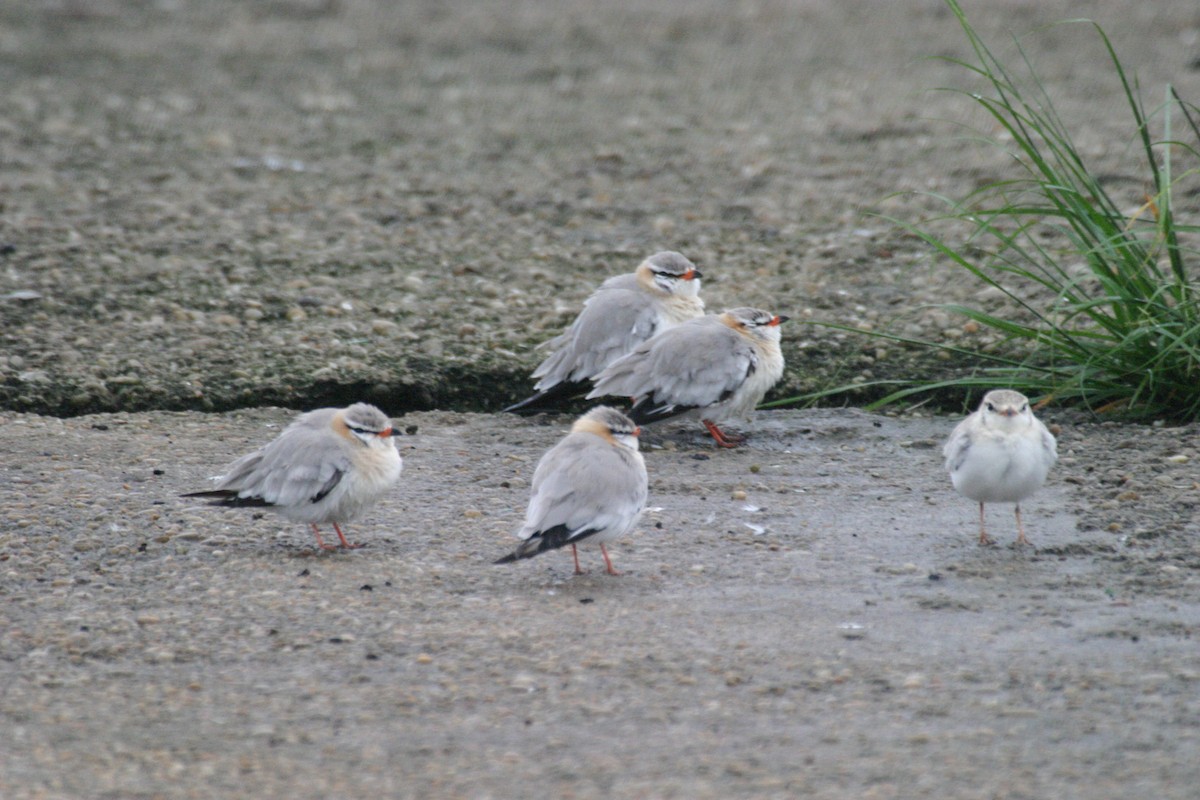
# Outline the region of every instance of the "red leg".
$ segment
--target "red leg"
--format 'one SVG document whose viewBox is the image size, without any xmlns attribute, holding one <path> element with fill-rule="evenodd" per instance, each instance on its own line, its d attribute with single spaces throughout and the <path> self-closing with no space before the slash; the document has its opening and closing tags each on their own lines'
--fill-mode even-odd
<svg viewBox="0 0 1200 800">
<path fill-rule="evenodd" d="M 325 550 L 333 550 L 337 549 L 335 546 L 326 544 L 323 540 L 315 523 L 312 523 L 311 526 L 317 539 L 319 548 Z"/>
<path fill-rule="evenodd" d="M 719 446 L 727 448 L 735 448 L 745 442 L 745 437 L 728 434 L 723 433 L 716 424 L 709 420 L 702 420 L 702 422 Z"/>
<path fill-rule="evenodd" d="M 575 569 L 574 574 L 579 575 L 585 574 L 580 565 L 576 545 L 572 543 L 572 552 L 574 560 L 574 565 Z"/>
<path fill-rule="evenodd" d="M 340 528 L 337 522 L 332 523 L 335 530 L 341 543 L 343 548 L 348 549 L 357 549 L 364 546 L 361 544 L 352 544 L 348 542 Z"/>
<path fill-rule="evenodd" d="M 603 543 L 600 543 L 600 548 L 606 564 L 606 570 L 608 574 L 616 576 L 621 574 L 619 571 L 615 570 L 605 548 Z"/>
<path fill-rule="evenodd" d="M 1020 512 L 1019 503 L 1015 505 L 1015 513 L 1018 530 L 1018 537 L 1016 541 L 1016 545 L 1031 545 L 1032 543 L 1026 538 Z"/>
<path fill-rule="evenodd" d="M 980 510 L 980 528 L 979 545 L 982 546 L 994 544 L 994 540 L 989 537 L 985 531 L 984 514 L 984 503 L 980 502 L 979 506 Z"/>
</svg>

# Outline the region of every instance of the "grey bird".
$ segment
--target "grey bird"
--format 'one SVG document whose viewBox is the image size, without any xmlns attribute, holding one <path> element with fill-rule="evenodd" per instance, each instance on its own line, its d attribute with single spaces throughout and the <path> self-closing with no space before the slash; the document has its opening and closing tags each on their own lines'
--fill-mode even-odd
<svg viewBox="0 0 1200 800">
<path fill-rule="evenodd" d="M 632 273 L 609 278 L 585 301 L 582 310 L 567 331 L 539 346 L 553 351 L 531 374 L 537 381 L 534 395 L 504 409 L 507 413 L 535 410 L 584 393 L 595 376 L 613 361 L 663 330 L 703 314 L 704 304 L 699 295 L 702 274 L 692 262 L 678 252 L 664 251 L 650 256 Z"/>
<path fill-rule="evenodd" d="M 1022 522 L 1019 504 L 1042 486 L 1050 469 L 1057 460 L 1057 441 L 1043 423 L 1033 415 L 1028 399 L 1021 393 L 1009 390 L 992 390 L 985 395 L 978 409 L 956 426 L 943 450 L 946 468 L 950 474 L 953 486 L 961 494 L 978 502 L 980 523 L 979 545 L 994 543 L 985 531 L 984 503 L 1013 502 L 1018 532 L 1017 544 L 1029 544 Z"/>
<path fill-rule="evenodd" d="M 380 499 L 398 480 L 403 464 L 393 438 L 397 433 L 386 415 L 373 405 L 358 403 L 343 409 L 327 408 L 311 411 L 296 418 L 277 438 L 259 449 L 234 461 L 216 481 L 215 489 L 182 495 L 210 499 L 219 507 L 268 507 L 289 519 L 310 524 L 322 549 L 338 549 L 322 540 L 318 524 L 332 524 L 343 549 L 362 547 L 347 541 L 339 524 L 351 521 Z"/>
<path fill-rule="evenodd" d="M 609 575 L 617 575 L 604 544 L 632 531 L 644 510 L 648 492 L 648 478 L 643 458 L 638 450 L 639 429 L 627 416 L 612 408 L 598 405 L 578 419 L 568 434 L 543 455 L 535 469 L 525 522 L 516 534 L 522 541 L 512 553 L 493 563 L 510 563 L 569 545 L 572 549 L 576 574 L 582 574 L 576 545 L 581 543 L 598 544 Z"/>
<path fill-rule="evenodd" d="M 717 424 L 731 418 L 748 418 L 769 389 L 782 377 L 784 367 L 779 326 L 789 318 L 754 308 L 743 307 L 687 321 L 652 338 L 610 365 L 596 377 L 595 387 L 586 397 L 621 396 L 634 399 L 628 416 L 639 425 L 683 415 L 700 419 L 720 447 L 735 447 L 745 438 L 726 434 Z"/>
</svg>

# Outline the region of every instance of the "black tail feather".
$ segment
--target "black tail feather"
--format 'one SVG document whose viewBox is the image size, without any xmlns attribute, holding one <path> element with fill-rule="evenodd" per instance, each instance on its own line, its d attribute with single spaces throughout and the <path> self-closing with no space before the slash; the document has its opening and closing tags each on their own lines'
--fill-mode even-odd
<svg viewBox="0 0 1200 800">
<path fill-rule="evenodd" d="M 675 417 L 697 408 L 693 406 L 668 405 L 654 402 L 650 397 L 645 397 L 639 401 L 627 412 L 627 416 L 637 425 L 647 424 Z"/>
<path fill-rule="evenodd" d="M 180 497 L 197 498 L 202 498 L 210 500 L 209 505 L 227 507 L 265 507 L 275 505 L 257 497 L 239 497 L 237 491 L 227 490 L 211 490 L 205 491 L 181 494 Z"/>
<path fill-rule="evenodd" d="M 590 384 L 586 381 L 565 381 L 554 385 L 504 409 L 503 413 L 533 413 L 548 406 L 552 407 L 570 400 L 579 395 L 586 393 Z"/>
<path fill-rule="evenodd" d="M 569 544 L 576 544 L 600 531 L 593 529 L 573 532 L 563 524 L 536 534 L 520 544 L 515 551 L 492 563 L 501 564 L 512 563 L 521 559 L 527 559 L 551 550 L 559 549 Z"/>
</svg>

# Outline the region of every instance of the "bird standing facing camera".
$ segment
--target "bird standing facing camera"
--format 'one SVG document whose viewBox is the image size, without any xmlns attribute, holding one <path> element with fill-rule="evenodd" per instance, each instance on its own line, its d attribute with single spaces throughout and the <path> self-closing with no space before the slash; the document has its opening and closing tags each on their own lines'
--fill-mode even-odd
<svg viewBox="0 0 1200 800">
<path fill-rule="evenodd" d="M 1028 399 L 1021 393 L 1009 390 L 992 390 L 985 395 L 978 409 L 956 426 L 944 448 L 945 464 L 955 489 L 961 494 L 979 503 L 980 521 L 979 545 L 993 544 L 985 529 L 984 503 L 1014 502 L 1018 533 L 1017 544 L 1029 544 L 1022 522 L 1019 503 L 1037 491 L 1043 484 L 1051 467 L 1057 459 L 1056 440 L 1043 423 L 1033 415 Z"/>
</svg>

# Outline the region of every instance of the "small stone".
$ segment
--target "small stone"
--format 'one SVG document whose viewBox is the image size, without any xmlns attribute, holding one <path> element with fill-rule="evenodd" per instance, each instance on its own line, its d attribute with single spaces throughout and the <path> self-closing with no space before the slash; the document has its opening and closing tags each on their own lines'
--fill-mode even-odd
<svg viewBox="0 0 1200 800">
<path fill-rule="evenodd" d="M 747 493 L 743 490 L 734 490 L 731 495 L 731 499 L 737 501 L 743 501 L 747 499 Z"/>
<path fill-rule="evenodd" d="M 1183 464 L 1188 463 L 1190 459 L 1188 455 L 1182 454 L 1178 454 L 1170 456 L 1166 459 L 1169 463 L 1177 464 Z"/>
<path fill-rule="evenodd" d="M 398 329 L 399 325 L 391 320 L 381 319 L 376 319 L 371 321 L 371 329 L 374 334 L 379 335 L 390 335 L 395 333 Z"/>
<path fill-rule="evenodd" d="M 479 510 L 474 508 L 468 508 L 463 511 L 463 516 L 470 519 L 474 519 L 482 517 L 483 513 Z"/>
<path fill-rule="evenodd" d="M 428 664 L 432 663 L 434 659 L 430 654 L 422 652 L 415 657 L 415 661 L 420 664 Z"/>
<path fill-rule="evenodd" d="M 145 652 L 146 658 L 149 662 L 158 664 L 169 663 L 175 661 L 176 656 L 174 652 L 168 648 L 162 647 L 152 647 Z"/>
</svg>

